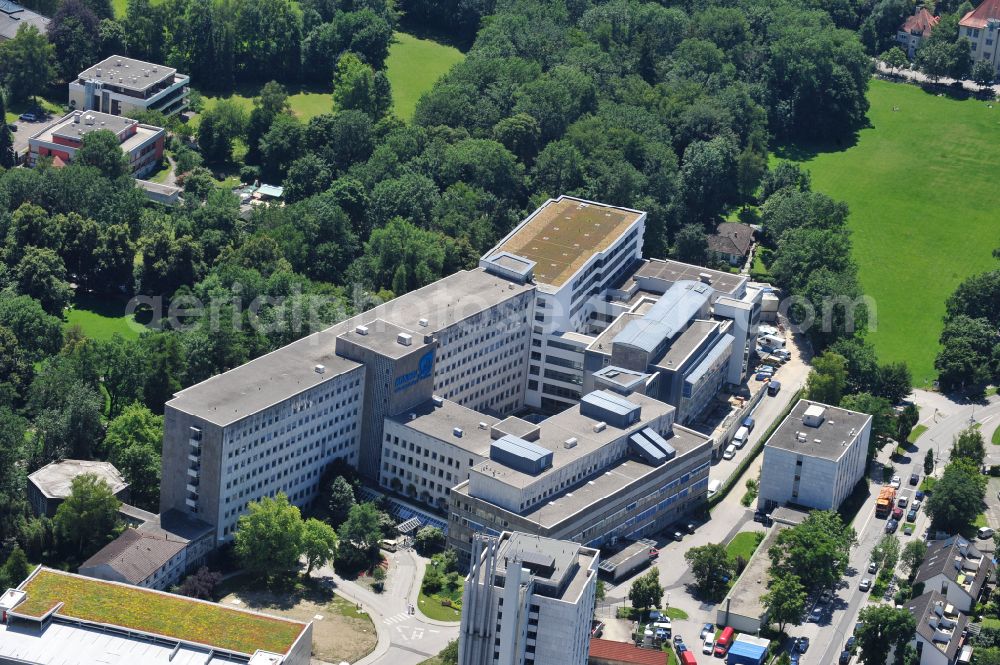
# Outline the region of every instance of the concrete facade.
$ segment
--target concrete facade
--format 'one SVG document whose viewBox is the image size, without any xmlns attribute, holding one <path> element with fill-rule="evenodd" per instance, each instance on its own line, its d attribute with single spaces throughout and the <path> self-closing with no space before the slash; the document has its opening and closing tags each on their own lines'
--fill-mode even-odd
<svg viewBox="0 0 1000 665">
<path fill-rule="evenodd" d="M 578 544 L 514 532 L 502 534 L 499 538 L 477 536 L 472 566 L 464 589 L 462 620 L 459 639 L 459 665 L 583 665 L 587 663 L 591 622 L 593 616 L 599 553 Z"/>
<path fill-rule="evenodd" d="M 158 111 L 168 116 L 178 113 L 189 105 L 190 77 L 179 73 L 173 68 L 117 55 L 108 58 L 84 70 L 68 84 L 69 106 L 77 110 L 96 111 L 113 115 L 125 115 L 134 111 Z"/>
<path fill-rule="evenodd" d="M 764 445 L 764 464 L 761 472 L 758 505 L 770 507 L 792 504 L 820 510 L 836 510 L 849 495 L 863 475 L 871 430 L 872 416 L 801 399 Z"/>
</svg>

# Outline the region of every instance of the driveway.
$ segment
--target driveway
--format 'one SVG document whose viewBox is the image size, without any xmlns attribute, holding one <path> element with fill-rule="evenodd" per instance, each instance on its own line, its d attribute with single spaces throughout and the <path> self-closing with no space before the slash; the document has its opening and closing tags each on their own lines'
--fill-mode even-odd
<svg viewBox="0 0 1000 665">
<path fill-rule="evenodd" d="M 313 571 L 313 577 L 329 580 L 341 595 L 363 606 L 371 617 L 378 634 L 378 644 L 372 653 L 358 661 L 356 665 L 415 665 L 439 653 L 449 641 L 458 637 L 459 624 L 431 620 L 419 613 L 409 614 L 406 607 L 411 604 L 416 606 L 425 562 L 412 551 L 402 550 L 387 554 L 390 563 L 389 572 L 383 593 L 376 593 L 358 583 L 341 578 L 329 566 Z"/>
</svg>

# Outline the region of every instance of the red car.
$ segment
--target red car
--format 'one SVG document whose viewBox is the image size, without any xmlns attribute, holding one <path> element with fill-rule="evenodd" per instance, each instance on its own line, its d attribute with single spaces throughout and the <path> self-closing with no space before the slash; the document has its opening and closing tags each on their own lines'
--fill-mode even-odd
<svg viewBox="0 0 1000 665">
<path fill-rule="evenodd" d="M 902 508 L 897 507 L 893 509 L 892 514 L 893 519 L 900 521 L 903 517 L 904 512 Z"/>
</svg>

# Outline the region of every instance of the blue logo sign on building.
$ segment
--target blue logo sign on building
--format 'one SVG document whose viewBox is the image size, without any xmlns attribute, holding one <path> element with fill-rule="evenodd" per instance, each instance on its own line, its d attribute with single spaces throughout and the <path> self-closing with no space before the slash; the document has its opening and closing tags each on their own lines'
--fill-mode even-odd
<svg viewBox="0 0 1000 665">
<path fill-rule="evenodd" d="M 433 373 L 434 357 L 434 350 L 429 350 L 419 360 L 417 370 L 406 373 L 397 377 L 394 382 L 394 393 L 411 387 L 420 381 L 431 377 Z"/>
</svg>

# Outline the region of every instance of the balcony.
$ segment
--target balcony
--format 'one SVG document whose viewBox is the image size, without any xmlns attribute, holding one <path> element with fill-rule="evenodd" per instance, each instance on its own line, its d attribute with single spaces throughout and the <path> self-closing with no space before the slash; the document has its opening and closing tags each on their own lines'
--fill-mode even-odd
<svg viewBox="0 0 1000 665">
<path fill-rule="evenodd" d="M 200 455 L 190 454 L 188 456 L 189 461 L 194 464 L 200 464 Z"/>
<path fill-rule="evenodd" d="M 197 501 L 189 498 L 185 500 L 186 505 L 191 508 L 196 508 L 197 506 Z"/>
<path fill-rule="evenodd" d="M 196 439 L 192 438 L 190 439 L 189 440 L 189 444 L 193 449 L 198 450 L 200 451 L 201 445 L 200 441 Z"/>
<path fill-rule="evenodd" d="M 200 466 L 196 467 L 190 468 L 187 471 L 188 476 L 195 478 L 199 478 Z"/>
<path fill-rule="evenodd" d="M 192 484 L 190 481 L 186 486 L 187 491 L 192 494 L 197 498 L 198 488 L 197 484 Z"/>
</svg>

